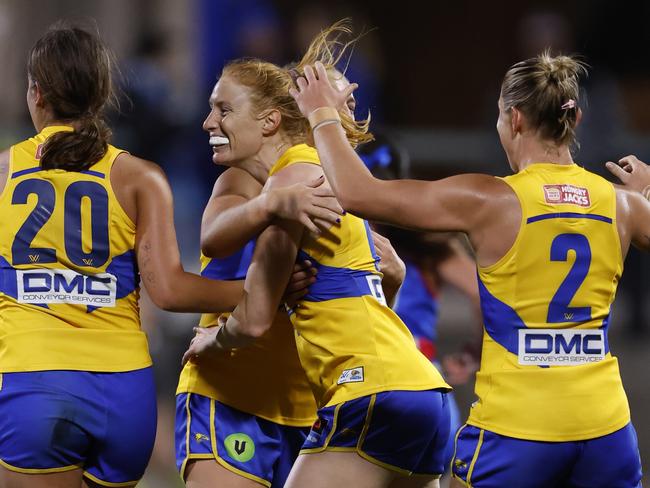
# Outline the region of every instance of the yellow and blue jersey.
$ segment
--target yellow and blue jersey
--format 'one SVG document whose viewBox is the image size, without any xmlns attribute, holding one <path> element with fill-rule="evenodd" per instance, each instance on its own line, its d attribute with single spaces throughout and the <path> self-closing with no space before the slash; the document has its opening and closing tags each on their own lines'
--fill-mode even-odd
<svg viewBox="0 0 650 488">
<path fill-rule="evenodd" d="M 146 338 L 140 327 L 139 310 L 139 276 L 134 249 L 136 227 L 120 205 L 110 183 L 111 167 L 121 150 L 111 146 L 101 160 L 84 171 L 42 170 L 39 163 L 40 151 L 45 140 L 57 131 L 73 129 L 63 126 L 51 126 L 43 129 L 38 135 L 11 147 L 8 179 L 0 200 L 0 211 L 3 215 L 0 239 L 0 372 L 51 370 L 81 370 L 103 372 L 131 371 L 151 365 Z"/>
<path fill-rule="evenodd" d="M 327 236 L 316 238 L 306 234 L 302 240 L 299 258 L 309 259 L 318 270 L 316 281 L 290 314 L 296 333 L 296 342 L 301 361 L 311 385 L 319 408 L 336 404 L 375 393 L 392 390 L 407 390 L 450 389 L 437 370 L 417 349 L 411 334 L 394 312 L 386 304 L 381 286 L 381 275 L 377 266 L 378 261 L 367 222 L 349 213 L 342 217 L 340 225 L 330 229 Z M 290 147 L 271 169 L 271 176 L 294 163 L 320 164 L 316 150 L 304 144 Z"/>
<path fill-rule="evenodd" d="M 253 344 L 245 348 L 229 351 L 205 361 L 200 365 L 188 362 L 181 373 L 176 394 L 191 393 L 205 396 L 247 413 L 282 425 L 293 426 L 310 426 L 316 418 L 316 404 L 296 350 L 293 328 L 284 310 L 278 312 L 271 329 Z M 244 280 L 255 248 L 255 240 L 251 240 L 245 247 L 228 258 L 214 259 L 202 256 L 201 261 L 202 268 L 201 275 L 208 278 L 222 280 Z M 200 325 L 206 327 L 216 326 L 220 314 L 202 314 Z"/>
<path fill-rule="evenodd" d="M 630 420 L 629 408 L 620 377 L 617 359 L 610 353 L 607 335 L 611 306 L 623 268 L 622 253 L 616 223 L 616 197 L 614 187 L 604 179 L 576 165 L 534 164 L 519 173 L 503 179 L 515 193 L 521 205 L 522 217 L 519 233 L 511 249 L 496 263 L 478 270 L 480 296 L 485 328 L 481 368 L 477 375 L 476 392 L 479 399 L 472 407 L 468 424 L 511 437 L 543 441 L 573 441 L 603 436 L 624 427 Z"/>
</svg>

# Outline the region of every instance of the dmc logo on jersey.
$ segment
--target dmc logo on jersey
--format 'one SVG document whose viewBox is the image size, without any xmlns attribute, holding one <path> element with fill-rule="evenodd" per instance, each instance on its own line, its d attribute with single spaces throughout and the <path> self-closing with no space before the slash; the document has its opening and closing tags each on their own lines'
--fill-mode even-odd
<svg viewBox="0 0 650 488">
<path fill-rule="evenodd" d="M 356 368 L 348 369 L 343 371 L 340 376 L 337 382 L 339 385 L 347 383 L 358 382 L 364 382 L 364 367 L 358 367 Z"/>
<path fill-rule="evenodd" d="M 524 365 L 549 366 L 572 366 L 598 362 L 603 360 L 605 356 L 605 338 L 603 330 L 565 329 L 561 330 L 551 329 L 519 329 L 519 340 L 518 363 Z"/>
<path fill-rule="evenodd" d="M 553 204 L 573 204 L 583 207 L 587 207 L 591 206 L 589 193 L 587 189 L 567 184 L 563 185 L 544 185 L 543 189 L 546 203 Z"/>
<path fill-rule="evenodd" d="M 95 307 L 114 307 L 116 298 L 116 285 L 117 279 L 114 275 L 107 273 L 88 275 L 80 274 L 71 270 L 53 269 L 40 269 L 38 270 L 16 270 L 17 282 L 17 299 L 18 303 L 43 304 L 68 304 L 91 305 Z"/>
</svg>

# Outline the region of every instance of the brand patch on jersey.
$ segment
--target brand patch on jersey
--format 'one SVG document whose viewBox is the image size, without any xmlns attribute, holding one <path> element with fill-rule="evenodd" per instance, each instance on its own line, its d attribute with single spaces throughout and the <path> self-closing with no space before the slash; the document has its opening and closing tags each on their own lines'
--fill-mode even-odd
<svg viewBox="0 0 650 488">
<path fill-rule="evenodd" d="M 591 205 L 588 189 L 567 184 L 562 185 L 544 185 L 543 188 L 546 203 L 553 204 L 571 204 L 583 207 L 590 207 Z"/>
<path fill-rule="evenodd" d="M 18 303 L 39 304 L 62 304 L 89 305 L 95 307 L 115 307 L 116 291 L 117 277 L 109 273 L 103 273 L 92 275 L 84 275 L 71 270 L 63 269 L 39 269 L 37 270 L 16 270 L 17 284 L 17 299 Z"/>
<path fill-rule="evenodd" d="M 347 383 L 360 382 L 364 381 L 364 367 L 357 367 L 351 369 L 343 370 L 337 382 L 339 385 Z"/>
<path fill-rule="evenodd" d="M 518 363 L 524 365 L 547 366 L 574 366 L 602 361 L 605 357 L 605 338 L 603 330 L 595 329 L 519 329 L 519 340 Z"/>
</svg>

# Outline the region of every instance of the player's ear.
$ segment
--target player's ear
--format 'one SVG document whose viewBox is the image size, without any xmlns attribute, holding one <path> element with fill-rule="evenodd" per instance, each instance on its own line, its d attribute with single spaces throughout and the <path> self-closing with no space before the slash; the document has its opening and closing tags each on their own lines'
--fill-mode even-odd
<svg viewBox="0 0 650 488">
<path fill-rule="evenodd" d="M 523 132 L 524 119 L 523 114 L 515 107 L 510 108 L 510 124 L 511 130 L 513 135 Z"/>
<path fill-rule="evenodd" d="M 261 115 L 262 128 L 264 135 L 271 135 L 277 131 L 280 125 L 282 116 L 278 109 L 270 109 Z"/>
</svg>

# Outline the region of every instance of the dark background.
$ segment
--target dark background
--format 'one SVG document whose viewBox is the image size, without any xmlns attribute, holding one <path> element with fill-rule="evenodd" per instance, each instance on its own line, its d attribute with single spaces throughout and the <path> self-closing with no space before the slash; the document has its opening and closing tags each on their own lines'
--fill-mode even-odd
<svg viewBox="0 0 650 488">
<path fill-rule="evenodd" d="M 374 1 L 318 2 L 278 0 L 1 0 L 0 5 L 0 56 L 4 67 L 0 72 L 0 146 L 5 147 L 34 132 L 25 107 L 25 62 L 28 49 L 53 21 L 63 17 L 95 27 L 116 54 L 122 75 L 119 83 L 123 94 L 119 111 L 112 114 L 116 144 L 164 166 L 175 192 L 178 235 L 187 268 L 198 271 L 198 234 L 201 214 L 219 170 L 212 165 L 206 136 L 199 127 L 208 110 L 207 99 L 225 61 L 242 56 L 256 56 L 281 64 L 298 59 L 317 30 L 342 17 L 351 16 L 357 31 L 368 31 L 358 43 L 347 76 L 360 84 L 358 117 L 371 110 L 374 131 L 389 135 L 410 155 L 412 174 L 422 178 L 435 178 L 455 173 L 478 171 L 503 176 L 510 172 L 495 129 L 500 81 L 509 66 L 548 47 L 557 53 L 578 53 L 591 67 L 580 104 L 585 114 L 579 133 L 581 148 L 574 153 L 577 162 L 605 176 L 603 163 L 634 152 L 642 159 L 650 159 L 650 2 L 574 1 L 551 2 L 531 1 L 378 2 Z M 611 348 L 619 357 L 644 462 L 650 459 L 649 335 L 648 258 L 634 251 L 629 256 L 611 322 Z M 143 318 L 155 360 L 160 394 L 160 424 L 157 448 L 147 476 L 140 486 L 160 488 L 178 486 L 173 461 L 173 397 L 181 356 L 198 316 L 166 314 L 156 310 L 143 298 Z M 477 321 L 463 297 L 452 290 L 443 292 L 439 347 L 443 354 L 452 352 L 472 335 Z M 471 383 L 456 390 L 465 415 L 472 398 Z"/>
</svg>

